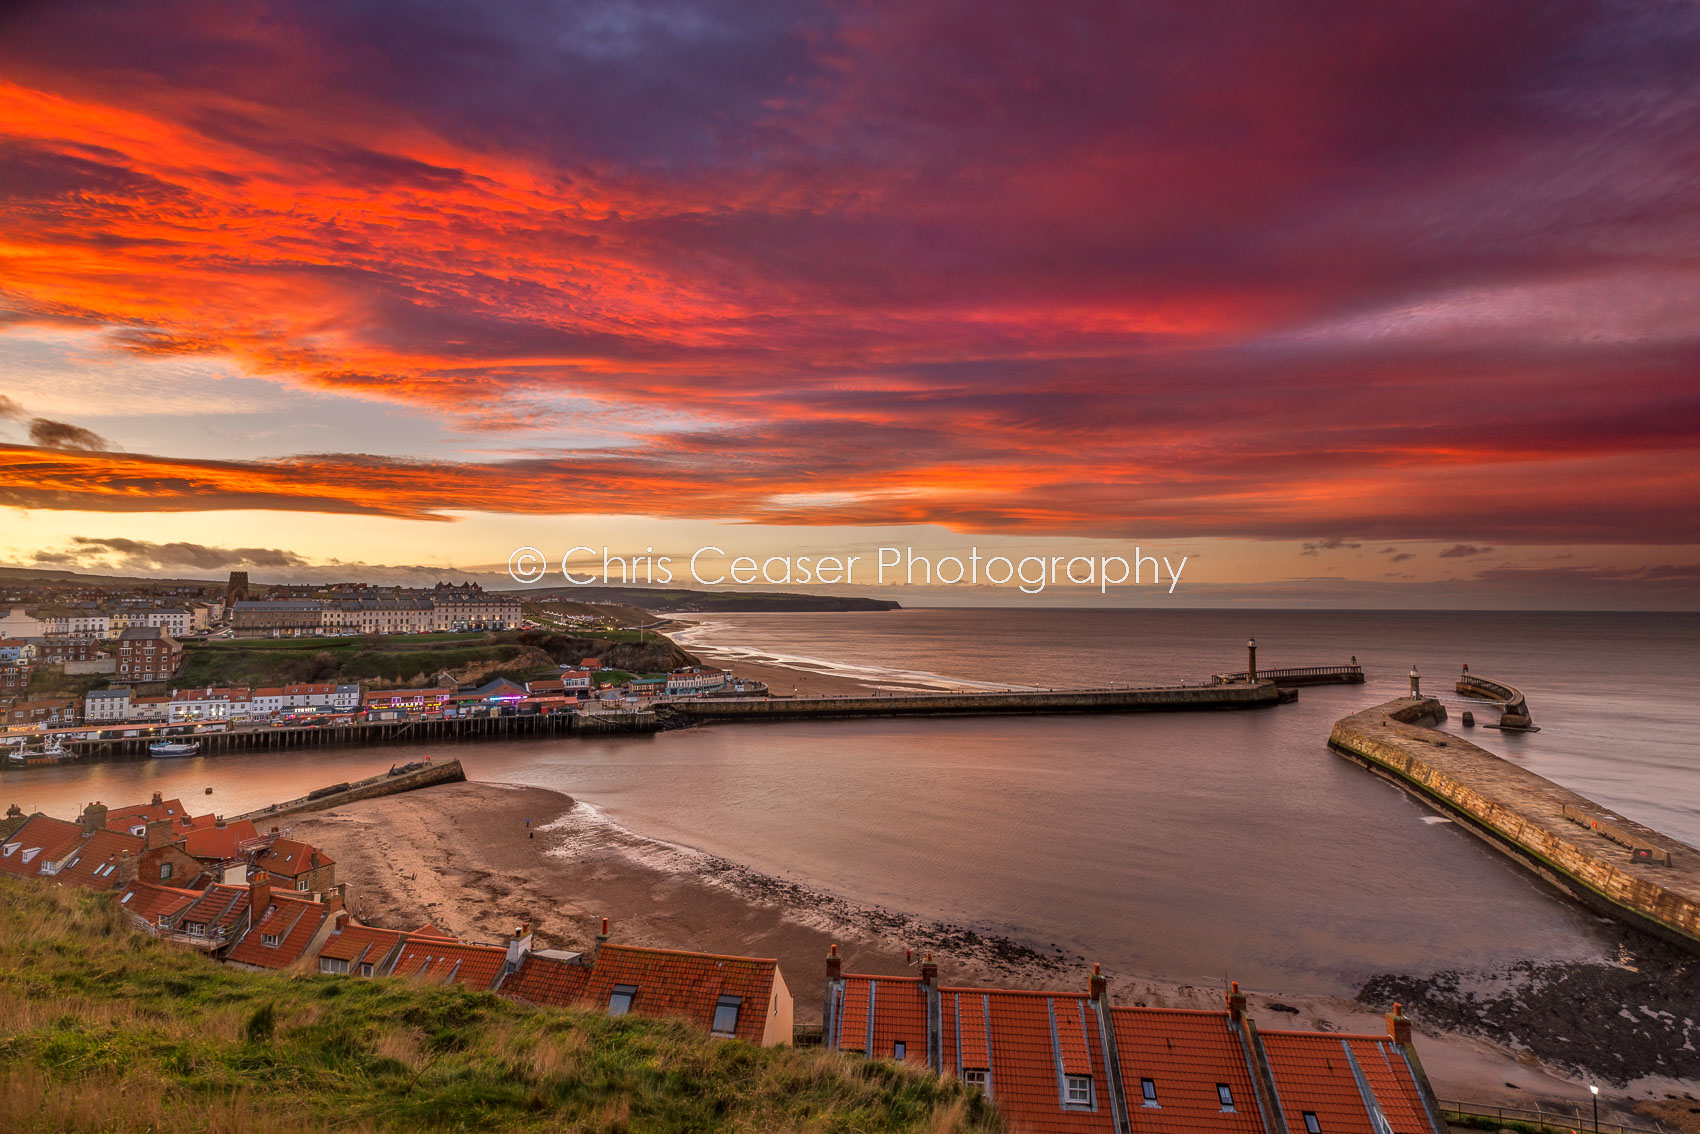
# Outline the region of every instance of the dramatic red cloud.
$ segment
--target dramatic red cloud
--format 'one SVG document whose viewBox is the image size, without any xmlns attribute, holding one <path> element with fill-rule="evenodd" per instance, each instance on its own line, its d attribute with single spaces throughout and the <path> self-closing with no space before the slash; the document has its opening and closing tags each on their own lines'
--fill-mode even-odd
<svg viewBox="0 0 1700 1134">
<path fill-rule="evenodd" d="M 29 506 L 150 510 L 257 506 L 422 516 L 448 509 L 552 511 L 569 484 L 574 508 L 808 523 L 934 522 L 973 529 L 1654 541 L 1691 540 L 1700 420 L 1700 180 L 1698 22 L 1691 12 L 1553 2 L 1365 4 L 1319 19 L 1205 4 L 1132 16 L 1122 6 L 928 3 L 431 9 L 376 4 L 342 11 L 189 1 L 24 8 L 0 27 L 0 324 L 99 327 L 123 352 L 212 355 L 281 379 L 428 408 L 471 430 L 561 427 L 543 408 L 565 395 L 595 408 L 573 431 L 620 428 L 619 445 L 529 460 L 413 466 L 366 457 L 235 463 L 15 449 L 0 478 L 4 500 Z M 634 436 L 629 422 L 662 410 L 691 429 Z"/>
</svg>

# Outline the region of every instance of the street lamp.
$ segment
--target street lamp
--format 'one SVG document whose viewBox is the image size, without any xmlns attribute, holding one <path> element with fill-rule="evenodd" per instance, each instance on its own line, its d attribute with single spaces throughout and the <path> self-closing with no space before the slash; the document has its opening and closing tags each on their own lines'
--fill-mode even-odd
<svg viewBox="0 0 1700 1134">
<path fill-rule="evenodd" d="M 1593 1123 L 1595 1134 L 1598 1134 L 1599 1125 L 1598 1114 L 1598 1107 L 1599 1087 L 1591 1082 L 1589 1087 L 1592 1096 L 1593 1110 Z"/>
</svg>

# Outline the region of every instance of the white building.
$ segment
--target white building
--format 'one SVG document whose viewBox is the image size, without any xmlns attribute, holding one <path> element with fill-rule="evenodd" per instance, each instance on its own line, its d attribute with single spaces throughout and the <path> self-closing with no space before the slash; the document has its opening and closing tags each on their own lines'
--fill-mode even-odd
<svg viewBox="0 0 1700 1134">
<path fill-rule="evenodd" d="M 668 674 L 665 691 L 668 696 L 683 696 L 696 695 L 725 688 L 730 675 L 723 670 L 706 667 L 683 667 Z"/>
<path fill-rule="evenodd" d="M 361 704 L 361 692 L 358 684 L 335 684 L 325 683 L 254 689 L 248 711 L 254 715 L 266 715 L 271 713 L 309 709 L 339 711 L 357 711 Z"/>
<path fill-rule="evenodd" d="M 563 691 L 588 691 L 591 686 L 592 671 L 585 668 L 563 668 L 559 675 Z"/>
<path fill-rule="evenodd" d="M 180 638 L 189 632 L 191 625 L 190 615 L 187 611 L 180 609 L 153 609 L 137 612 L 132 615 L 129 625 L 158 627 L 174 638 Z"/>
<path fill-rule="evenodd" d="M 175 691 L 169 702 L 169 719 L 174 722 L 227 720 L 235 716 L 243 716 L 249 713 L 250 691 L 244 687 L 224 688 L 207 687 Z"/>
<path fill-rule="evenodd" d="M 85 697 L 84 720 L 88 722 L 103 721 L 121 721 L 129 719 L 132 709 L 130 688 L 125 687 L 92 691 Z"/>
<path fill-rule="evenodd" d="M 43 636 L 46 632 L 42 620 L 28 613 L 22 607 L 12 607 L 0 614 L 0 637 L 16 637 L 23 638 Z"/>
</svg>

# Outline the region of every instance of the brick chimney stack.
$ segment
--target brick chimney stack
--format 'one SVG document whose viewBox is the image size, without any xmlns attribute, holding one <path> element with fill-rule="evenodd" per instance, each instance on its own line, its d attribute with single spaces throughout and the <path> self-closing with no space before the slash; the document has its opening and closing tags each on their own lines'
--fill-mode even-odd
<svg viewBox="0 0 1700 1134">
<path fill-rule="evenodd" d="M 1247 997 L 1241 991 L 1237 981 L 1233 981 L 1225 998 L 1227 1009 L 1234 1021 L 1242 1021 L 1246 1018 L 1247 1004 Z"/>
<path fill-rule="evenodd" d="M 90 835 L 105 828 L 108 811 L 107 807 L 98 801 L 86 805 L 82 817 L 82 830 L 85 835 Z"/>
<path fill-rule="evenodd" d="M 156 807 L 162 805 L 163 803 L 162 793 L 158 791 L 153 791 L 151 799 L 151 804 Z"/>
<path fill-rule="evenodd" d="M 268 879 L 262 879 L 249 882 L 250 900 L 250 916 L 256 925 L 271 903 L 271 886 Z"/>
<path fill-rule="evenodd" d="M 921 966 L 921 980 L 923 985 L 927 987 L 936 986 L 938 978 L 938 965 L 934 962 L 931 953 L 923 954 Z"/>
<path fill-rule="evenodd" d="M 1412 1029 L 1411 1022 L 1402 1012 L 1402 1004 L 1396 1002 L 1391 1012 L 1387 1013 L 1385 1017 L 1388 1028 L 1388 1036 L 1395 1043 L 1405 1046 L 1411 1045 L 1412 1039 Z"/>
<path fill-rule="evenodd" d="M 162 819 L 147 823 L 145 827 L 145 850 L 152 850 L 169 845 L 172 841 L 172 824 L 170 820 Z"/>
<path fill-rule="evenodd" d="M 827 975 L 829 981 L 836 981 L 842 977 L 842 961 L 837 944 L 830 944 L 827 959 Z"/>
<path fill-rule="evenodd" d="M 1107 999 L 1107 978 L 1102 974 L 1100 964 L 1094 961 L 1089 979 L 1089 993 L 1092 1000 L 1102 1003 Z"/>
</svg>

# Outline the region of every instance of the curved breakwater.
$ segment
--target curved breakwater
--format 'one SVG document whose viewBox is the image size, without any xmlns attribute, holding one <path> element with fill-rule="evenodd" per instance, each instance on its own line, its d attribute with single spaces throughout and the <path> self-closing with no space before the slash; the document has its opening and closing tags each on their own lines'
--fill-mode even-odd
<svg viewBox="0 0 1700 1134">
<path fill-rule="evenodd" d="M 1334 750 L 1385 775 L 1452 815 L 1572 898 L 1700 955 L 1700 850 L 1615 813 L 1593 801 L 1436 727 L 1445 717 L 1445 708 L 1433 698 L 1405 697 L 1336 721 L 1329 742 Z"/>
</svg>

